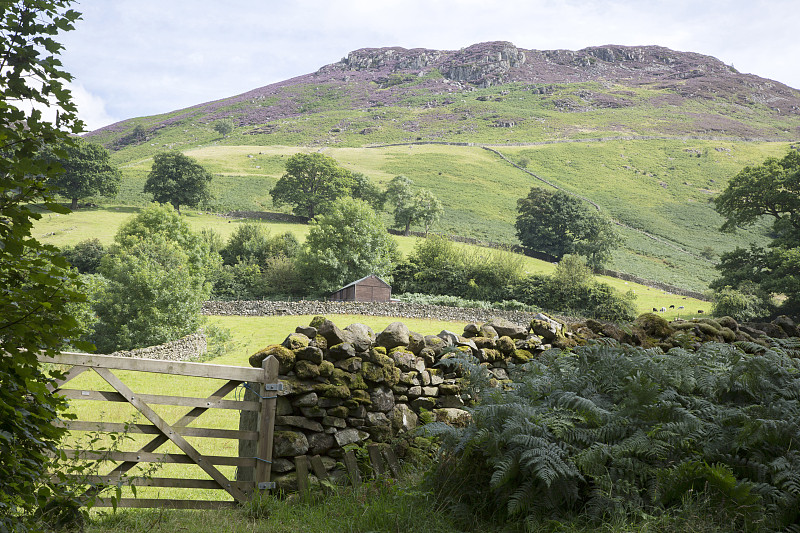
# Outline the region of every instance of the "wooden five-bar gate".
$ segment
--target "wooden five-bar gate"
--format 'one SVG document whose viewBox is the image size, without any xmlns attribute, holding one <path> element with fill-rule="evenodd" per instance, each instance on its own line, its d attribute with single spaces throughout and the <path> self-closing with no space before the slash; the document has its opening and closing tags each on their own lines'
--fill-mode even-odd
<svg viewBox="0 0 800 533">
<path fill-rule="evenodd" d="M 271 356 L 264 361 L 262 368 L 257 368 L 72 353 L 62 353 L 54 358 L 40 357 L 41 362 L 69 365 L 69 369 L 52 390 L 72 400 L 90 400 L 129 403 L 148 420 L 151 424 L 125 424 L 102 421 L 68 421 L 63 424 L 71 430 L 86 431 L 143 433 L 157 435 L 135 452 L 113 451 L 102 453 L 107 459 L 120 463 L 106 474 L 92 477 L 89 481 L 100 484 L 114 485 L 120 482 L 125 474 L 140 463 L 173 463 L 196 464 L 212 479 L 195 479 L 146 477 L 130 480 L 137 485 L 161 487 L 219 489 L 226 491 L 234 500 L 220 501 L 189 499 L 171 499 L 123 498 L 115 502 L 119 507 L 217 508 L 234 506 L 250 500 L 254 491 L 274 488 L 270 481 L 276 400 L 279 388 L 277 359 Z M 115 374 L 115 370 L 146 372 L 222 380 L 227 381 L 207 398 L 135 393 Z M 258 412 L 257 431 L 186 427 L 209 409 L 227 409 Z M 201 454 L 185 437 L 221 438 L 257 441 L 256 457 L 210 456 Z M 100 391 L 63 388 L 73 378 L 89 370 L 94 371 L 112 387 L 114 391 Z M 220 466 L 255 467 L 255 481 L 246 482 L 229 479 L 215 467 Z M 192 408 L 171 425 L 152 409 L 149 405 L 168 405 Z M 241 384 L 258 391 L 259 401 L 225 400 L 226 396 Z M 170 441 L 184 453 L 157 453 L 158 448 Z M 95 453 L 64 449 L 68 456 Z M 108 507 L 112 502 L 100 498 L 95 505 Z"/>
</svg>

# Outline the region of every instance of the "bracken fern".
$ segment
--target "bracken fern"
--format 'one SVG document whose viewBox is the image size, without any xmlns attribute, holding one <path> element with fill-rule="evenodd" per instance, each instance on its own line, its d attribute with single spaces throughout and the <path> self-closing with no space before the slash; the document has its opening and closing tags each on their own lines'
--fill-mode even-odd
<svg viewBox="0 0 800 533">
<path fill-rule="evenodd" d="M 667 353 L 628 346 L 590 345 L 567 352 L 550 351 L 512 372 L 515 386 L 482 396 L 479 404 L 471 408 L 472 424 L 459 430 L 441 424 L 425 426 L 442 438 L 442 462 L 430 478 L 439 497 L 474 512 L 528 525 L 552 518 L 583 516 L 596 520 L 660 513 L 699 495 L 723 515 L 732 517 L 735 529 L 754 530 L 768 526 L 776 530 L 796 530 L 800 525 L 797 508 L 800 501 L 800 363 L 791 356 L 798 355 L 798 343 L 792 340 L 774 341 L 770 347 L 753 343 L 722 344 L 706 343 L 694 352 L 676 347 Z M 463 359 L 464 368 L 475 364 Z"/>
</svg>

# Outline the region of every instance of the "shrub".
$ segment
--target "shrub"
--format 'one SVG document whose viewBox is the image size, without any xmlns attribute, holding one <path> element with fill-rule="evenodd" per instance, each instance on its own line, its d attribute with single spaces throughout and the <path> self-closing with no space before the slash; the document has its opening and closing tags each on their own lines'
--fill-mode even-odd
<svg viewBox="0 0 800 533">
<path fill-rule="evenodd" d="M 117 249 L 104 258 L 100 270 L 103 277 L 107 279 L 107 285 L 94 302 L 94 308 L 99 318 L 92 340 L 102 353 L 157 345 L 195 332 L 200 322 L 200 306 L 208 295 L 204 277 L 192 268 L 187 254 L 176 243 L 162 239 L 140 240 L 132 245 Z"/>
<path fill-rule="evenodd" d="M 771 310 L 765 303 L 766 295 L 760 295 L 740 290 L 735 289 L 729 286 L 724 286 L 714 291 L 711 314 L 718 317 L 728 316 L 740 321 L 748 321 L 769 316 Z"/>
<path fill-rule="evenodd" d="M 101 259 L 107 252 L 103 244 L 96 238 L 81 241 L 74 246 L 68 246 L 62 249 L 61 255 L 65 257 L 70 264 L 82 274 L 96 274 L 99 268 Z"/>
</svg>

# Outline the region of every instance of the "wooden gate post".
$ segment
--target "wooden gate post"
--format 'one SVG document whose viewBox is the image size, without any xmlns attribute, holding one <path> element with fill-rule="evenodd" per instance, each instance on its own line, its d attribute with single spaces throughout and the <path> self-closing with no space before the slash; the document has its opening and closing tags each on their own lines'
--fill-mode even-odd
<svg viewBox="0 0 800 533">
<path fill-rule="evenodd" d="M 261 397 L 261 407 L 259 415 L 257 428 L 259 437 L 257 443 L 255 478 L 255 486 L 257 490 L 271 489 L 275 486 L 271 479 L 271 473 L 275 417 L 278 391 L 280 387 L 278 381 L 279 363 L 276 357 L 271 355 L 263 361 L 262 366 L 264 373 L 263 383 L 259 388 L 259 393 Z"/>
</svg>

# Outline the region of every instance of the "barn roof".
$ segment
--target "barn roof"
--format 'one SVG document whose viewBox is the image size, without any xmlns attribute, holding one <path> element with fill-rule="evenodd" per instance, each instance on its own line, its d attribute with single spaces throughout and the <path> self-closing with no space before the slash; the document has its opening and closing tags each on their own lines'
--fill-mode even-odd
<svg viewBox="0 0 800 533">
<path fill-rule="evenodd" d="M 333 292 L 338 292 L 345 289 L 355 285 L 369 278 L 375 278 L 388 287 L 392 287 L 391 286 L 375 274 L 370 274 L 362 278 L 352 282 Z"/>
</svg>

